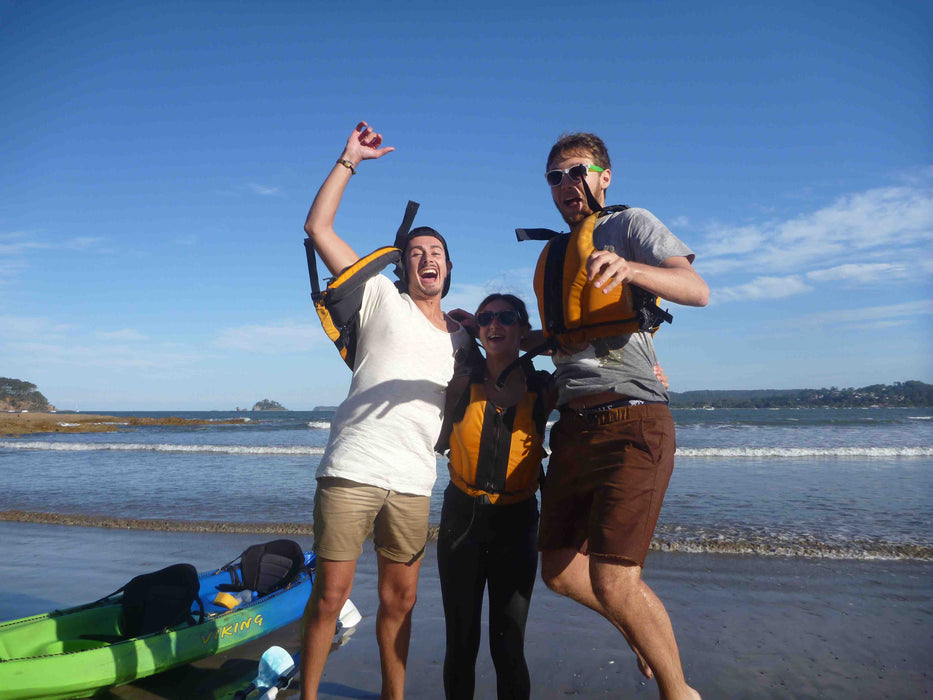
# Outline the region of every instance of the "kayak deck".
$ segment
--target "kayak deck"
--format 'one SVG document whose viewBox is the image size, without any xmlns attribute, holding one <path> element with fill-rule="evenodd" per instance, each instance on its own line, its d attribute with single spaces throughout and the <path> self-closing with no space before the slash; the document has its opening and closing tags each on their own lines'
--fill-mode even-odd
<svg viewBox="0 0 933 700">
<path fill-rule="evenodd" d="M 202 573 L 198 578 L 200 586 L 198 595 L 205 609 L 205 617 L 200 624 L 181 624 L 166 630 L 126 639 L 121 601 L 117 598 L 11 621 L 0 624 L 0 700 L 55 699 L 86 697 L 104 688 L 126 683 L 228 650 L 287 625 L 300 618 L 310 593 L 312 576 L 306 570 L 289 586 L 230 609 L 212 603 L 219 584 L 232 582 L 228 571 Z"/>
</svg>

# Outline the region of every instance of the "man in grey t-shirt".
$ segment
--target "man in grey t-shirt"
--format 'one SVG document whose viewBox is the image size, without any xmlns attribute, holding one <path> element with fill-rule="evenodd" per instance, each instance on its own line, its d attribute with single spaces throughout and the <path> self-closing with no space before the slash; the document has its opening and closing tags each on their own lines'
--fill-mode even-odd
<svg viewBox="0 0 933 700">
<path fill-rule="evenodd" d="M 565 342 L 554 356 L 561 414 L 551 433 L 551 454 L 542 501 L 539 547 L 542 551 L 542 575 L 548 587 L 600 613 L 621 631 L 638 656 L 642 673 L 657 680 L 662 698 L 699 698 L 699 694 L 686 683 L 670 621 L 662 604 L 640 576 L 673 466 L 674 428 L 665 387 L 657 380 L 653 367 L 657 362 L 651 333 L 641 331 L 571 344 Z M 605 214 L 593 225 L 593 250 L 585 264 L 588 285 L 609 295 L 621 285 L 635 285 L 670 302 L 703 307 L 708 301 L 708 286 L 692 268 L 693 253 L 646 209 L 627 209 Z M 565 221 L 574 228 L 592 213 L 590 201 L 602 208 L 611 178 L 611 166 L 604 142 L 593 134 L 569 134 L 553 145 L 547 161 L 547 177 L 555 204 Z"/>
</svg>

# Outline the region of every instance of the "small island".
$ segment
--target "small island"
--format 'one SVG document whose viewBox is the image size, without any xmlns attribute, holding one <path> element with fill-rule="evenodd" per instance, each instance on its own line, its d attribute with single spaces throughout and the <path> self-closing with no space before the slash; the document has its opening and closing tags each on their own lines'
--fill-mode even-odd
<svg viewBox="0 0 933 700">
<path fill-rule="evenodd" d="M 286 411 L 289 410 L 274 400 L 264 399 L 255 403 L 252 408 L 252 411 Z"/>
</svg>

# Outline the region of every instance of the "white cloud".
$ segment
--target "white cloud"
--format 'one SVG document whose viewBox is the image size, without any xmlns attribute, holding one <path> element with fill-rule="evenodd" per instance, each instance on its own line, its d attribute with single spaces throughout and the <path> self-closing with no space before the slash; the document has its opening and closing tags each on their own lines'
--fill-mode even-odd
<svg viewBox="0 0 933 700">
<path fill-rule="evenodd" d="M 76 237 L 74 238 L 65 240 L 63 244 L 64 247 L 75 250 L 85 250 L 97 247 L 103 240 L 101 237 Z"/>
<path fill-rule="evenodd" d="M 8 280 L 19 275 L 27 266 L 21 260 L 0 260 L 0 284 L 2 284 Z"/>
<path fill-rule="evenodd" d="M 26 363 L 38 367 L 53 365 L 82 369 L 91 367 L 108 369 L 129 368 L 170 368 L 197 363 L 205 359 L 205 353 L 191 350 L 183 345 L 162 342 L 139 345 L 140 341 L 150 341 L 148 337 L 132 329 L 105 331 L 88 334 L 79 326 L 62 323 L 43 317 L 22 317 L 6 315 L 0 317 L 0 365 L 4 364 L 3 352 L 20 364 Z"/>
<path fill-rule="evenodd" d="M 750 226 L 734 228 L 728 228 L 717 225 L 706 237 L 713 240 L 703 246 L 702 258 L 712 258 L 730 256 L 739 256 L 757 251 L 766 243 L 765 234 L 757 228 Z"/>
<path fill-rule="evenodd" d="M 796 326 L 815 326 L 824 327 L 830 325 L 842 325 L 865 326 L 866 322 L 874 324 L 878 327 L 895 324 L 907 323 L 913 318 L 933 314 L 933 298 L 897 304 L 812 313 L 794 317 L 792 323 Z"/>
<path fill-rule="evenodd" d="M 34 232 L 19 231 L 0 235 L 0 256 L 23 256 L 34 250 L 46 250 L 54 248 L 67 248 L 73 250 L 86 250 L 97 247 L 104 239 L 97 237 L 74 237 L 53 243 L 37 238 Z"/>
<path fill-rule="evenodd" d="M 59 323 L 50 319 L 39 317 L 6 316 L 0 316 L 0 338 L 5 343 L 42 339 L 51 340 L 64 340 L 65 334 L 75 329 L 73 325 Z"/>
<path fill-rule="evenodd" d="M 0 256 L 22 256 L 33 250 L 51 248 L 51 244 L 35 239 L 34 232 L 19 231 L 4 234 L 0 234 Z"/>
<path fill-rule="evenodd" d="M 299 323 L 290 321 L 285 321 L 268 325 L 247 325 L 224 329 L 212 343 L 218 347 L 255 353 L 278 353 L 305 352 L 327 339 L 320 324 Z"/>
<path fill-rule="evenodd" d="M 147 336 L 133 329 L 124 329 L 110 332 L 98 332 L 97 337 L 106 340 L 117 342 L 135 342 L 149 340 Z"/>
<path fill-rule="evenodd" d="M 746 301 L 784 298 L 811 291 L 812 287 L 808 286 L 799 275 L 782 277 L 765 276 L 758 277 L 748 283 L 731 287 L 715 289 L 711 290 L 711 303 L 718 303 L 732 301 Z"/>
<path fill-rule="evenodd" d="M 789 271 L 802 272 L 833 261 L 859 257 L 857 264 L 882 255 L 890 259 L 893 253 L 909 248 L 933 246 L 933 172 L 924 169 L 904 185 L 870 190 L 841 197 L 823 209 L 786 220 L 776 220 L 743 227 L 709 226 L 704 243 L 698 247 L 703 273 L 712 274 L 739 269 L 753 269 L 759 274 L 779 273 Z"/>
<path fill-rule="evenodd" d="M 135 346 L 84 343 L 70 340 L 66 343 L 34 342 L 11 343 L 10 349 L 17 353 L 27 355 L 33 365 L 45 367 L 52 365 L 78 368 L 131 369 L 169 369 L 201 362 L 208 358 L 201 352 L 173 350 L 164 345 L 148 346 L 144 349 Z"/>
<path fill-rule="evenodd" d="M 906 278 L 909 272 L 906 266 L 887 263 L 878 263 L 874 264 L 846 264 L 820 270 L 815 270 L 807 273 L 806 278 L 815 282 L 827 282 L 840 281 L 864 284 L 879 281 L 889 281 Z"/>
<path fill-rule="evenodd" d="M 251 191 L 258 195 L 265 196 L 277 195 L 280 191 L 278 187 L 261 185 L 254 183 L 250 183 L 248 186 Z"/>
</svg>

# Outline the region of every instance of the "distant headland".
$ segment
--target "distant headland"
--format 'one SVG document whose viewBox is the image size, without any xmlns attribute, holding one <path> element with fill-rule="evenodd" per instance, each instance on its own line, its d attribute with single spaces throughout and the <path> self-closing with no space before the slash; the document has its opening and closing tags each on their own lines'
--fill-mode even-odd
<svg viewBox="0 0 933 700">
<path fill-rule="evenodd" d="M 896 407 L 908 408 L 933 406 L 933 385 L 918 381 L 907 381 L 886 385 L 879 384 L 858 388 L 832 388 L 792 390 L 741 390 L 670 392 L 670 404 L 672 408 L 841 408 Z"/>
<path fill-rule="evenodd" d="M 48 412 L 57 410 L 53 407 L 42 393 L 38 391 L 36 385 L 26 381 L 4 377 L 0 377 L 0 411 L 14 412 L 33 411 Z"/>
</svg>

